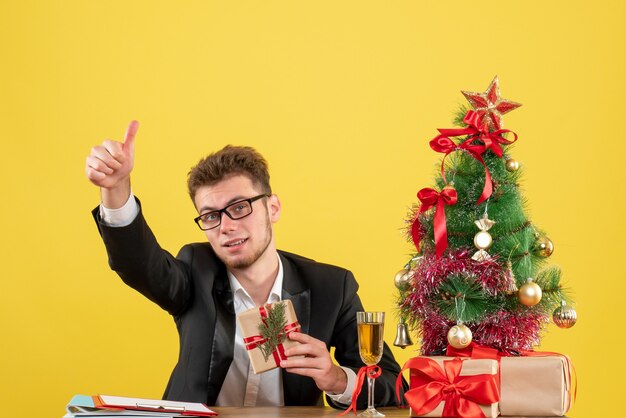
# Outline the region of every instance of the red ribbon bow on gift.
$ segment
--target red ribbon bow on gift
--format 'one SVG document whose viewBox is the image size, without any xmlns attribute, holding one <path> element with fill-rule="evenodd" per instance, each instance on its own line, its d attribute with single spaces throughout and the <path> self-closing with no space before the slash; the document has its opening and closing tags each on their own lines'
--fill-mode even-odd
<svg viewBox="0 0 626 418">
<path fill-rule="evenodd" d="M 430 188 L 423 188 L 416 194 L 421 203 L 420 209 L 413 223 L 411 232 L 414 243 L 419 252 L 419 246 L 421 239 L 421 225 L 419 221 L 419 215 L 432 207 L 436 207 L 434 218 L 434 233 L 436 249 L 436 256 L 438 259 L 448 246 L 446 220 L 444 205 L 454 205 L 457 201 L 457 191 L 452 187 L 447 186 L 440 192 Z"/>
<path fill-rule="evenodd" d="M 444 401 L 444 408 L 441 416 L 448 417 L 486 417 L 478 404 L 488 405 L 499 401 L 500 396 L 499 388 L 494 375 L 484 374 L 465 376 L 460 376 L 463 361 L 459 358 L 451 360 L 445 360 L 443 370 L 435 360 L 424 357 L 418 357 L 409 359 L 402 370 L 411 369 L 411 388 L 403 395 L 416 415 L 423 415 L 435 409 L 440 403 Z M 396 391 L 399 401 L 402 382 L 402 373 L 400 373 L 396 382 Z"/>
<path fill-rule="evenodd" d="M 470 110 L 466 114 L 463 121 L 468 127 L 460 129 L 437 129 L 441 133 L 430 141 L 431 148 L 437 152 L 445 153 L 441 166 L 442 177 L 445 179 L 444 162 L 447 155 L 457 150 L 465 150 L 474 158 L 482 164 L 485 169 L 485 182 L 483 190 L 476 204 L 480 204 L 491 196 L 493 189 L 492 182 L 489 171 L 481 155 L 489 149 L 501 159 L 503 155 L 503 151 L 501 145 L 507 145 L 511 144 L 517 140 L 517 134 L 509 130 L 503 129 L 499 129 L 491 133 L 486 123 L 480 126 L 481 115 L 477 112 Z M 460 136 L 469 135 L 468 139 L 457 145 L 450 137 Z M 510 131 L 515 137 L 511 142 L 507 140 L 501 135 Z M 476 140 L 482 142 L 482 144 L 472 144 Z"/>
<path fill-rule="evenodd" d="M 265 343 L 268 340 L 260 335 L 256 335 L 244 338 L 244 342 L 246 350 L 249 351 Z M 279 366 L 281 361 L 287 359 L 285 353 L 283 344 L 279 343 L 273 351 L 272 354 L 276 366 Z M 283 327 L 279 336 L 279 341 L 286 339 L 288 334 L 294 331 L 300 331 L 300 325 L 298 321 L 294 322 Z M 268 313 L 265 306 L 258 307 L 261 318 L 264 323 L 268 317 Z"/>
<path fill-rule="evenodd" d="M 353 410 L 356 416 L 357 408 L 357 400 L 362 388 L 365 377 L 368 376 L 374 379 L 380 376 L 382 372 L 379 366 L 375 365 L 371 365 L 362 367 L 357 374 L 356 379 L 355 387 L 352 396 L 352 401 L 350 407 L 338 415 L 342 416 Z"/>
</svg>

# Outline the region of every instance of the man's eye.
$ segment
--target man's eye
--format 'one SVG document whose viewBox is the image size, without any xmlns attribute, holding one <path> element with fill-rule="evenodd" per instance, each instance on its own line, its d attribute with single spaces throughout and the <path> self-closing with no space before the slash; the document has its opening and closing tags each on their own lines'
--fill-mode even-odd
<svg viewBox="0 0 626 418">
<path fill-rule="evenodd" d="M 240 212 L 244 210 L 246 207 L 246 205 L 242 203 L 243 204 L 239 204 L 234 207 L 234 209 L 236 212 Z"/>
<path fill-rule="evenodd" d="M 218 215 L 216 212 L 212 212 L 203 216 L 203 221 L 208 222 L 215 221 L 217 218 L 218 220 Z"/>
</svg>

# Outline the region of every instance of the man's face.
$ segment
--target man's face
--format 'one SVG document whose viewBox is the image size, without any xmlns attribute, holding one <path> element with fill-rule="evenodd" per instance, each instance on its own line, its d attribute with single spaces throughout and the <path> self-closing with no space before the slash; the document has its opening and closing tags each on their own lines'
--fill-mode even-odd
<svg viewBox="0 0 626 418">
<path fill-rule="evenodd" d="M 205 231 L 208 240 L 216 254 L 230 269 L 237 270 L 245 269 L 256 263 L 275 258 L 275 248 L 272 230 L 272 223 L 278 221 L 280 213 L 280 203 L 277 196 L 273 195 L 252 202 L 252 213 L 244 218 L 233 220 L 224 213 L 221 214 L 221 223 L 218 227 Z M 241 175 L 235 175 L 210 186 L 202 186 L 196 191 L 194 202 L 199 214 L 224 208 L 232 203 L 257 196 L 263 193 L 248 177 Z"/>
</svg>

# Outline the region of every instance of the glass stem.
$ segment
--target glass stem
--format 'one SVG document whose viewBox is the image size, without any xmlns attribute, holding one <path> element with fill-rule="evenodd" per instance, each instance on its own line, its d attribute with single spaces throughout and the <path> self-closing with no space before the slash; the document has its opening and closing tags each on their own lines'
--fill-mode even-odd
<svg viewBox="0 0 626 418">
<path fill-rule="evenodd" d="M 374 409 L 374 387 L 375 379 L 371 377 L 368 374 L 368 408 L 369 410 Z"/>
</svg>

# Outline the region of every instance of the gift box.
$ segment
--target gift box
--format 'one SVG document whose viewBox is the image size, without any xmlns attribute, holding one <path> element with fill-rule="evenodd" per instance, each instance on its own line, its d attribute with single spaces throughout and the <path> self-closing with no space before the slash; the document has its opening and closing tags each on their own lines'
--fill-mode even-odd
<svg viewBox="0 0 626 418">
<path fill-rule="evenodd" d="M 481 412 L 486 417 L 494 418 L 498 416 L 498 401 L 499 397 L 498 382 L 498 360 L 487 359 L 455 358 L 437 356 L 433 357 L 418 357 L 410 359 L 405 365 L 403 369 L 410 369 L 410 388 L 404 395 L 411 408 L 410 417 L 440 417 L 444 416 L 475 417 L 481 416 Z"/>
<path fill-rule="evenodd" d="M 297 320 L 293 306 L 290 300 L 284 300 L 279 302 L 268 304 L 242 312 L 236 317 L 244 338 L 244 344 L 248 352 L 254 373 L 258 374 L 279 367 L 280 361 L 287 358 L 284 353 L 286 349 L 299 345 L 298 342 L 288 339 L 287 335 L 291 332 L 300 330 L 300 326 Z"/>
<path fill-rule="evenodd" d="M 572 400 L 572 389 L 570 367 L 570 360 L 565 356 L 556 354 L 552 355 L 537 353 L 521 357 L 502 357 L 500 361 L 501 379 L 501 387 L 500 411 L 503 416 L 562 416 L 569 410 Z"/>
</svg>

